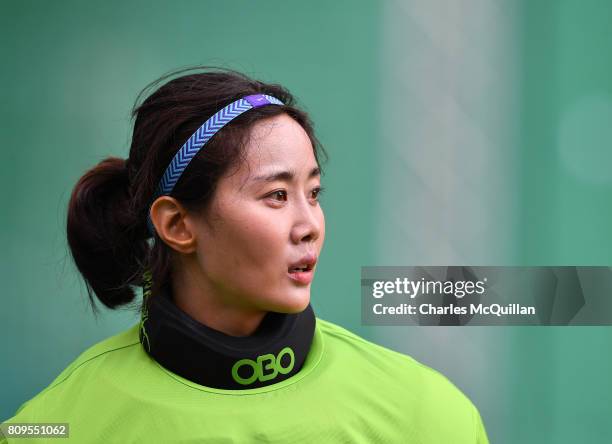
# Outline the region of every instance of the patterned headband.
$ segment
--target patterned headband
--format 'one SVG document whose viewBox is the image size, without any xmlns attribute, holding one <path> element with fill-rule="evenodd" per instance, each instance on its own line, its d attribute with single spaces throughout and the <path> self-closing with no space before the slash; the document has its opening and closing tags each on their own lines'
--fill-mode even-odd
<svg viewBox="0 0 612 444">
<path fill-rule="evenodd" d="M 216 113 L 205 122 L 196 131 L 178 151 L 172 160 L 164 173 L 151 201 L 152 202 L 161 196 L 170 194 L 181 175 L 189 163 L 210 139 L 215 134 L 228 123 L 235 118 L 245 112 L 251 109 L 271 104 L 280 105 L 284 105 L 284 103 L 273 96 L 261 94 L 256 94 L 244 97 L 236 101 L 231 103 Z M 150 234 L 154 237 L 155 229 L 149 215 L 147 215 L 147 223 Z"/>
</svg>

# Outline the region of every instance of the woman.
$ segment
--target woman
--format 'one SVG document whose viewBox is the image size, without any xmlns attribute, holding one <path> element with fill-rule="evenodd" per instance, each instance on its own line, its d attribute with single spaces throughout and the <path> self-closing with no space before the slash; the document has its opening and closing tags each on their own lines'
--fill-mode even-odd
<svg viewBox="0 0 612 444">
<path fill-rule="evenodd" d="M 49 387 L 21 407 L 11 422 L 69 423 L 70 438 L 77 442 L 224 442 L 344 442 L 487 443 L 487 438 L 477 409 L 447 378 L 406 356 L 367 341 L 334 324 L 316 317 L 310 304 L 310 287 L 325 237 L 325 220 L 318 198 L 321 192 L 320 157 L 324 156 L 307 115 L 296 107 L 287 89 L 253 80 L 235 71 L 211 69 L 183 74 L 163 84 L 134 110 L 135 122 L 129 159 L 108 158 L 86 173 L 76 185 L 68 208 L 67 237 L 75 261 L 86 282 L 92 305 L 95 297 L 110 309 L 133 302 L 136 287 L 143 287 L 142 321 L 133 327 L 88 349 L 57 377 Z"/>
</svg>

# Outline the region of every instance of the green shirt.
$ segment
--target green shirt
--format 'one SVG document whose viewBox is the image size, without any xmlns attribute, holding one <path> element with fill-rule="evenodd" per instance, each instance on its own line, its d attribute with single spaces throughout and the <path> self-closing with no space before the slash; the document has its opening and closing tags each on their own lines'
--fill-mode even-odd
<svg viewBox="0 0 612 444">
<path fill-rule="evenodd" d="M 187 380 L 163 368 L 144 351 L 139 341 L 137 325 L 86 350 L 43 391 L 22 406 L 8 422 L 69 423 L 69 440 L 49 439 L 49 442 L 106 443 L 328 443 L 420 443 L 487 444 L 488 440 L 478 411 L 467 397 L 442 375 L 407 356 L 372 343 L 332 323 L 317 318 L 313 342 L 302 369 L 287 380 L 257 389 L 225 390 L 206 387 Z M 15 439 L 8 442 L 27 443 L 27 439 Z M 30 442 L 46 442 L 39 438 Z"/>
</svg>

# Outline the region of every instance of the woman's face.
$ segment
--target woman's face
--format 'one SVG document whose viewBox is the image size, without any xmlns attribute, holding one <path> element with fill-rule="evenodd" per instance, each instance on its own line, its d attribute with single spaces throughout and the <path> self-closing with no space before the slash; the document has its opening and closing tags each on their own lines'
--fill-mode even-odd
<svg viewBox="0 0 612 444">
<path fill-rule="evenodd" d="M 197 227 L 198 235 L 197 257 L 208 287 L 222 302 L 248 309 L 293 313 L 301 311 L 309 304 L 311 282 L 324 240 L 325 230 L 324 215 L 317 196 L 320 185 L 320 175 L 310 139 L 302 127 L 288 115 L 283 114 L 258 121 L 254 126 L 246 150 L 246 161 L 220 180 L 209 212 Z M 293 267 L 304 265 L 312 269 L 306 272 L 296 272 Z"/>
</svg>

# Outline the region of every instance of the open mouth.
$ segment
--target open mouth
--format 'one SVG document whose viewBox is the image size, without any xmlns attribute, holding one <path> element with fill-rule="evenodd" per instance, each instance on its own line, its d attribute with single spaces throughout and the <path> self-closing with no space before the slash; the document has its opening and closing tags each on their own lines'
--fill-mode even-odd
<svg viewBox="0 0 612 444">
<path fill-rule="evenodd" d="M 288 267 L 288 275 L 291 280 L 298 285 L 303 286 L 308 285 L 312 282 L 314 275 L 314 263 L 312 264 L 304 263 L 306 264 L 300 264 Z"/>
<path fill-rule="evenodd" d="M 291 267 L 288 269 L 289 273 L 307 272 L 312 270 L 313 268 L 313 266 L 308 264 L 302 265 L 304 266 Z"/>
<path fill-rule="evenodd" d="M 314 269 L 317 262 L 317 258 L 315 254 L 310 253 L 305 255 L 301 258 L 289 265 L 287 276 L 295 283 L 302 286 L 310 284 L 314 276 Z"/>
</svg>

